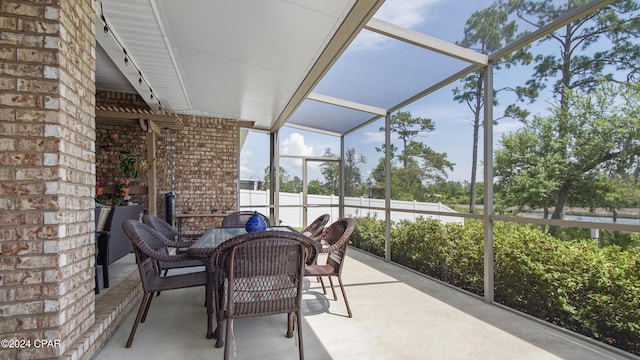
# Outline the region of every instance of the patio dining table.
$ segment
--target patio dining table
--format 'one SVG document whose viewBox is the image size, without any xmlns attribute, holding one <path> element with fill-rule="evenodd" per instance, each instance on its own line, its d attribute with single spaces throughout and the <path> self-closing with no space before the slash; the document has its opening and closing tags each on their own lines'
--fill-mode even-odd
<svg viewBox="0 0 640 360">
<path fill-rule="evenodd" d="M 244 227 L 235 227 L 231 228 L 225 227 L 213 227 L 206 232 L 193 244 L 187 249 L 187 253 L 195 257 L 201 258 L 205 264 L 207 280 L 206 293 L 207 325 L 207 332 L 206 336 L 209 340 L 214 337 L 213 324 L 213 313 L 215 305 L 214 301 L 216 294 L 215 289 L 217 270 L 215 255 L 220 246 L 237 237 L 247 233 Z M 270 226 L 264 231 L 281 231 L 295 233 L 309 240 L 306 242 L 314 249 L 307 259 L 307 264 L 312 264 L 321 249 L 320 243 L 309 237 L 288 226 Z"/>
</svg>

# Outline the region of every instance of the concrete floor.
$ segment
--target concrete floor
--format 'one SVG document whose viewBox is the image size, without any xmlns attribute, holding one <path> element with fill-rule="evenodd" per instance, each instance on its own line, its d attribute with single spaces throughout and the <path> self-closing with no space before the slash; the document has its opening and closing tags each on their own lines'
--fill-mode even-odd
<svg viewBox="0 0 640 360">
<path fill-rule="evenodd" d="M 350 248 L 343 276 L 354 317 L 348 319 L 342 298 L 338 290 L 338 301 L 333 300 L 331 292 L 326 298 L 315 279 L 306 279 L 307 292 L 304 297 L 303 335 L 305 356 L 307 360 L 436 359 L 565 359 L 588 360 L 639 358 L 610 351 L 507 310 L 487 304 L 479 299 Z M 203 306 L 204 289 L 187 289 L 165 292 L 153 300 L 146 323 L 139 325 L 132 348 L 124 348 L 138 305 L 94 359 L 100 360 L 147 359 L 223 359 L 223 349 L 214 348 L 214 340 L 205 339 L 206 313 Z M 285 338 L 286 314 L 261 318 L 237 320 L 234 323 L 235 359 L 297 359 L 298 351 L 295 339 Z"/>
</svg>

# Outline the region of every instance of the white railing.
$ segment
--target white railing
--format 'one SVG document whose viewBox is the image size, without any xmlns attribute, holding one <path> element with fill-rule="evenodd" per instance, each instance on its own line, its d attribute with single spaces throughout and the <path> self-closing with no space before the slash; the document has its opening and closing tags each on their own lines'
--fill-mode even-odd
<svg viewBox="0 0 640 360">
<path fill-rule="evenodd" d="M 445 223 L 456 223 L 463 224 L 465 218 L 454 216 L 447 216 L 415 213 L 421 211 L 432 211 L 456 214 L 456 211 L 440 203 L 426 203 L 422 202 L 391 200 L 391 209 L 403 209 L 408 211 L 391 211 L 391 221 L 408 220 L 414 221 L 419 217 L 432 218 L 437 219 Z M 296 227 L 303 227 L 303 193 L 280 193 L 280 208 L 279 215 L 281 223 Z M 385 218 L 384 210 L 385 204 L 385 199 L 372 199 L 361 197 L 345 197 L 345 216 L 374 216 L 381 220 Z M 334 195 L 308 195 L 307 204 L 313 204 L 308 207 L 307 219 L 309 223 L 319 216 L 326 213 L 331 216 L 331 221 L 337 220 L 339 215 L 339 197 Z M 240 205 L 242 210 L 258 211 L 265 214 L 269 214 L 269 192 L 254 190 L 240 190 Z"/>
</svg>

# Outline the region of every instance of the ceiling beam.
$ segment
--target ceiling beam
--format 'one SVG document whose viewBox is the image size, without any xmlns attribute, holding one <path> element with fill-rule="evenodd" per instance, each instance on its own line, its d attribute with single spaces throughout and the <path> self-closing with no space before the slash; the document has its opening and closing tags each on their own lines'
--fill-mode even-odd
<svg viewBox="0 0 640 360">
<path fill-rule="evenodd" d="M 376 18 L 372 18 L 365 27 L 365 29 L 411 44 L 417 46 L 452 57 L 465 61 L 485 66 L 488 62 L 488 56 L 460 46 L 405 28 L 396 25 Z"/>
<path fill-rule="evenodd" d="M 333 132 L 319 129 L 307 126 L 300 125 L 291 123 L 287 123 L 285 126 L 287 127 L 311 132 L 321 134 L 338 137 L 342 136 L 342 134 L 337 132 Z"/>
<path fill-rule="evenodd" d="M 181 118 L 174 114 L 170 115 L 166 114 L 159 114 L 144 110 L 128 109 L 97 106 L 95 112 L 96 123 L 114 123 L 136 125 L 142 124 L 141 120 L 146 120 L 153 122 L 152 129 L 157 128 L 162 128 L 177 129 L 182 128 L 183 123 Z"/>
<path fill-rule="evenodd" d="M 304 100 L 320 80 L 337 60 L 361 30 L 384 2 L 384 0 L 357 0 L 349 13 L 345 18 L 336 32 L 322 52 L 282 111 L 277 117 L 270 130 L 271 132 L 275 132 L 284 125 L 288 119 Z"/>
<path fill-rule="evenodd" d="M 349 101 L 316 93 L 310 93 L 307 98 L 312 100 L 342 107 L 356 110 L 383 116 L 386 116 L 388 110 L 372 106 Z"/>
</svg>

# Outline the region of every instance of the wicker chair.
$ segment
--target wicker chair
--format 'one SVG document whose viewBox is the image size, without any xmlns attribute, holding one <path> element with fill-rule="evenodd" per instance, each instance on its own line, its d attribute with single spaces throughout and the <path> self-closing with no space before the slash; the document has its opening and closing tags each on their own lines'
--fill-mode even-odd
<svg viewBox="0 0 640 360">
<path fill-rule="evenodd" d="M 240 317 L 259 316 L 270 314 L 288 313 L 287 330 L 287 337 L 293 337 L 293 314 L 300 311 L 294 309 L 288 310 L 282 307 L 284 301 L 290 301 L 294 298 L 287 299 L 283 297 L 269 301 L 249 303 L 240 308 L 234 307 L 230 318 L 228 316 L 228 300 L 229 292 L 226 288 L 229 283 L 230 267 L 230 260 L 233 249 L 241 244 L 256 240 L 269 244 L 260 246 L 271 249 L 272 244 L 279 244 L 283 242 L 288 242 L 288 246 L 281 247 L 277 249 L 291 248 L 291 241 L 302 245 L 303 256 L 301 265 L 313 263 L 319 249 L 318 245 L 308 237 L 296 232 L 269 230 L 241 235 L 229 240 L 217 247 L 211 258 L 212 263 L 211 267 L 216 269 L 215 285 L 213 287 L 215 302 L 217 327 L 215 331 L 216 347 L 222 347 L 224 343 L 221 336 L 223 321 L 228 318 L 232 319 Z M 282 256 L 282 252 L 268 252 L 262 251 L 253 255 L 257 258 L 243 264 L 264 264 L 264 268 L 254 268 L 250 271 L 256 271 L 260 278 L 265 279 L 264 283 L 268 285 L 273 278 L 281 278 L 281 275 L 270 276 L 275 272 L 274 267 L 277 263 L 274 258 Z M 238 309 L 243 311 L 247 309 L 260 312 L 254 315 L 249 313 L 239 313 Z M 290 280 L 299 280 L 297 275 Z M 301 276 L 300 283 L 295 286 L 302 286 Z M 299 322 L 301 314 L 297 314 Z M 272 288 L 270 294 L 275 294 Z M 231 334 L 227 330 L 227 336 Z M 280 287 L 275 290 L 280 291 Z M 233 277 L 238 278 L 237 274 Z M 299 333 L 300 340 L 302 335 Z"/>
<path fill-rule="evenodd" d="M 204 271 L 188 273 L 179 275 L 161 276 L 157 266 L 158 262 L 177 262 L 194 259 L 190 256 L 185 254 L 177 255 L 169 255 L 167 241 L 160 233 L 141 222 L 133 220 L 126 220 L 122 225 L 125 233 L 132 242 L 144 293 L 139 309 L 126 345 L 127 348 L 131 347 L 138 325 L 145 320 L 155 292 L 201 286 L 206 286 L 206 276 Z"/>
<path fill-rule="evenodd" d="M 182 233 L 178 232 L 173 226 L 162 219 L 155 216 L 150 215 L 146 215 L 142 217 L 144 223 L 158 231 L 168 239 L 176 241 L 184 241 L 191 242 L 200 237 L 203 234 Z"/>
<path fill-rule="evenodd" d="M 317 218 L 310 224 L 302 230 L 302 233 L 310 237 L 315 238 L 319 236 L 322 232 L 330 219 L 330 214 L 323 214 Z"/>
<path fill-rule="evenodd" d="M 321 277 L 328 277 L 335 301 L 337 298 L 332 279 L 335 275 L 338 279 L 349 317 L 353 316 L 347 298 L 341 277 L 343 263 L 346 253 L 349 238 L 355 228 L 355 221 L 351 218 L 343 218 L 333 223 L 323 231 L 318 240 L 328 243 L 328 247 L 323 247 L 320 252 L 327 254 L 326 264 L 320 265 L 314 264 L 305 266 L 304 276 L 315 276 L 320 279 L 324 293 L 326 294 L 326 289 Z"/>
<path fill-rule="evenodd" d="M 177 241 L 177 244 L 182 244 L 179 248 L 184 248 L 192 245 L 195 240 L 194 238 L 201 236 L 201 234 L 182 234 L 177 231 L 167 222 L 155 216 L 149 215 L 143 215 L 143 222 L 150 227 L 154 229 L 165 237 L 168 241 Z M 176 269 L 203 266 L 203 262 L 196 259 L 180 261 L 177 262 L 173 261 L 172 262 L 160 261 L 159 264 L 160 270 L 164 272 L 165 277 L 170 269 Z M 182 253 L 179 249 L 177 253 Z M 174 246 L 168 245 L 170 247 Z"/>
<path fill-rule="evenodd" d="M 288 313 L 286 337 L 293 337 L 294 321 L 297 325 L 299 358 L 304 359 L 301 309 L 303 273 L 307 255 L 307 245 L 299 234 L 276 231 L 266 231 L 246 234 L 234 239 L 217 254 L 218 269 L 221 274 L 217 285 L 218 293 L 216 297 L 219 303 L 216 312 L 219 320 L 216 332 L 218 341 L 215 346 L 220 347 L 220 331 L 221 321 L 226 320 L 224 360 L 228 360 L 231 344 L 233 319 Z"/>
<path fill-rule="evenodd" d="M 255 213 L 255 211 L 239 211 L 228 215 L 223 219 L 222 223 L 222 227 L 244 227 L 246 223 Z M 270 223 L 269 218 L 265 215 L 258 212 L 259 215 L 263 217 L 268 227 Z"/>
</svg>

